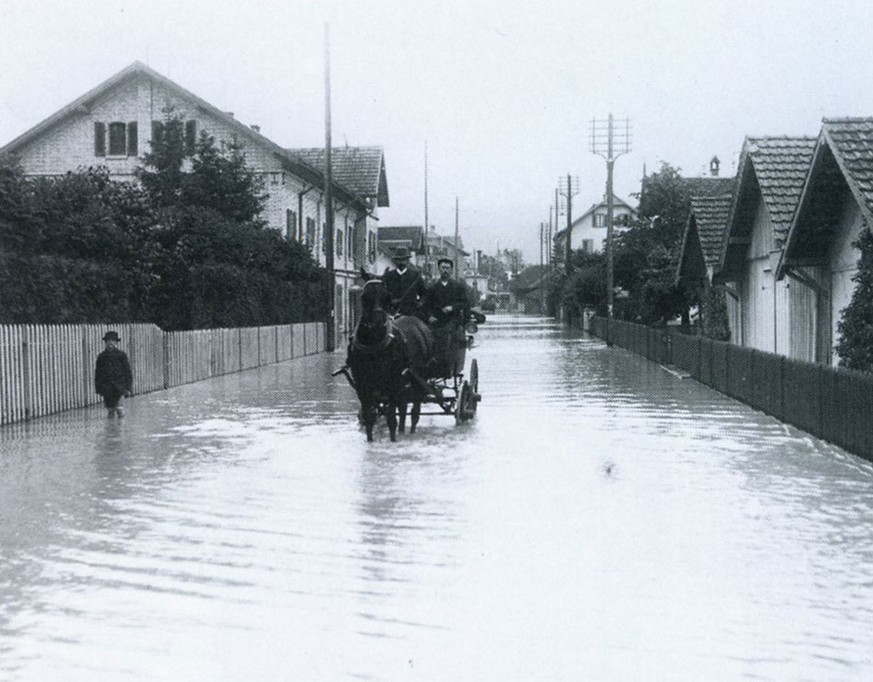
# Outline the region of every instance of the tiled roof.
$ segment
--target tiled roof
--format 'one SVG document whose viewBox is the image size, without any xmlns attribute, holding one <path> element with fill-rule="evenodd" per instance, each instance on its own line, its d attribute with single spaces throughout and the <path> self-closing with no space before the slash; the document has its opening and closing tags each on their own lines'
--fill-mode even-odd
<svg viewBox="0 0 873 682">
<path fill-rule="evenodd" d="M 786 235 L 798 203 L 809 168 L 816 142 L 816 137 L 791 137 L 770 137 L 747 138 L 742 155 L 748 155 L 751 160 L 764 202 L 767 208 L 777 239 L 783 239 Z"/>
<path fill-rule="evenodd" d="M 774 136 L 770 137 L 746 137 L 740 157 L 737 182 L 728 220 L 728 234 L 723 242 L 721 264 L 721 275 L 740 273 L 744 256 L 748 249 L 748 241 L 753 220 L 753 211 L 759 194 L 767 210 L 772 227 L 775 245 L 781 246 L 787 237 L 790 226 L 800 200 L 816 146 L 816 138 L 803 136 Z"/>
<path fill-rule="evenodd" d="M 699 197 L 718 196 L 731 193 L 734 185 L 734 177 L 721 177 L 706 176 L 702 177 L 683 178 L 690 197 Z"/>
<path fill-rule="evenodd" d="M 412 250 L 419 251 L 424 246 L 423 227 L 419 225 L 414 226 L 381 226 L 377 228 L 377 235 L 380 243 L 386 243 L 395 246 L 402 243 Z"/>
<path fill-rule="evenodd" d="M 527 267 L 509 282 L 508 288 L 512 291 L 522 293 L 539 287 L 542 282 L 544 277 L 549 273 L 551 266 L 543 265 L 532 265 Z"/>
<path fill-rule="evenodd" d="M 873 209 L 873 118 L 825 118 L 823 122 L 822 132 L 843 171 L 859 202 L 863 202 L 862 208 L 868 217 Z"/>
<path fill-rule="evenodd" d="M 691 209 L 695 222 L 706 266 L 716 266 L 719 262 L 732 199 L 731 194 L 722 194 L 718 196 L 691 196 Z"/>
<path fill-rule="evenodd" d="M 380 206 L 388 206 L 388 195 L 384 167 L 384 156 L 382 148 L 378 146 L 358 147 L 345 147 L 332 148 L 331 158 L 333 179 L 362 197 L 376 198 Z M 316 168 L 324 169 L 325 148 L 299 148 L 287 150 Z"/>
</svg>

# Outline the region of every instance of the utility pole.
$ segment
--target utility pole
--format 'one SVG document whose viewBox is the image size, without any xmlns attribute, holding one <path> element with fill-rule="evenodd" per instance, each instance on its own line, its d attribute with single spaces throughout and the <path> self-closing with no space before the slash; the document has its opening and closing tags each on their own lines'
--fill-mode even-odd
<svg viewBox="0 0 873 682">
<path fill-rule="evenodd" d="M 460 261 L 459 236 L 459 220 L 458 216 L 459 212 L 458 203 L 458 197 L 456 194 L 455 209 L 455 228 L 454 237 L 455 259 L 456 261 Z M 460 262 L 456 262 L 455 267 L 456 276 L 460 269 Z"/>
<path fill-rule="evenodd" d="M 608 318 L 612 318 L 613 312 L 614 287 L 613 278 L 613 228 L 614 216 L 613 169 L 615 160 L 620 156 L 629 152 L 630 148 L 631 127 L 629 119 L 614 120 L 610 113 L 607 120 L 592 119 L 590 136 L 591 152 L 600 155 L 606 160 L 607 166 L 606 194 L 607 204 L 607 240 L 606 245 L 607 267 L 607 306 Z"/>
<path fill-rule="evenodd" d="M 324 170 L 325 182 L 324 194 L 326 215 L 326 233 L 325 237 L 327 278 L 329 290 L 327 300 L 327 333 L 326 348 L 328 352 L 335 350 L 335 292 L 334 247 L 334 219 L 332 201 L 332 171 L 331 102 L 329 32 L 329 24 L 325 22 L 324 29 L 325 69 L 325 166 Z"/>
<path fill-rule="evenodd" d="M 566 213 L 567 221 L 565 247 L 565 270 L 568 275 L 573 271 L 571 256 L 572 251 L 571 246 L 572 210 L 572 198 L 579 190 L 579 180 L 578 176 L 574 177 L 569 174 L 566 177 L 566 189 L 561 192 L 562 196 L 566 199 Z M 562 178 L 559 182 L 559 188 L 563 180 Z M 557 199 L 557 189 L 556 191 L 556 201 Z"/>
<path fill-rule="evenodd" d="M 430 264 L 429 257 L 430 253 L 429 242 L 429 228 L 428 205 L 428 177 L 427 140 L 425 140 L 424 157 L 424 247 L 425 255 L 424 263 L 425 277 L 430 277 Z"/>
<path fill-rule="evenodd" d="M 543 284 L 545 273 L 545 266 L 544 251 L 546 243 L 545 240 L 547 234 L 545 222 L 541 222 L 540 226 L 540 300 L 541 306 L 540 310 L 541 314 L 545 314 L 545 289 Z"/>
</svg>

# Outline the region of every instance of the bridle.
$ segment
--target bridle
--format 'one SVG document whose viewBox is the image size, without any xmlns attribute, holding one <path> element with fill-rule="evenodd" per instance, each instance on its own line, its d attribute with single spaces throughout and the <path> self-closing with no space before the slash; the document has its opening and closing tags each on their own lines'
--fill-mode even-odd
<svg viewBox="0 0 873 682">
<path fill-rule="evenodd" d="M 370 355 L 378 353 L 388 348 L 394 339 L 392 316 L 386 315 L 384 326 L 384 334 L 380 340 L 370 344 L 364 343 L 360 341 L 358 331 L 363 320 L 359 321 L 358 326 L 351 340 L 351 348 L 357 352 L 366 355 Z M 384 310 L 380 307 L 376 306 L 372 312 Z"/>
</svg>

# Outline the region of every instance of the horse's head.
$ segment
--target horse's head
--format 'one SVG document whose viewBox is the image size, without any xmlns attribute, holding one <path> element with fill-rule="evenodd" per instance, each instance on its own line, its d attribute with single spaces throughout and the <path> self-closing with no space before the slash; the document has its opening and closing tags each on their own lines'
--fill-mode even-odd
<svg viewBox="0 0 873 682">
<path fill-rule="evenodd" d="M 365 282 L 361 296 L 361 303 L 362 313 L 354 334 L 354 345 L 358 350 L 378 348 L 387 342 L 390 331 L 390 318 L 385 310 L 385 306 L 389 300 L 387 290 L 380 279 L 371 279 Z"/>
<path fill-rule="evenodd" d="M 368 348 L 375 348 L 383 344 L 386 340 L 390 331 L 390 318 L 386 312 L 381 308 L 376 308 L 369 311 L 364 311 L 359 321 L 354 334 L 355 345 L 359 347 Z"/>
<path fill-rule="evenodd" d="M 385 309 L 390 301 L 387 289 L 381 279 L 374 278 L 366 280 L 362 290 L 361 299 L 362 312 L 365 314 L 370 311 L 377 309 Z"/>
</svg>

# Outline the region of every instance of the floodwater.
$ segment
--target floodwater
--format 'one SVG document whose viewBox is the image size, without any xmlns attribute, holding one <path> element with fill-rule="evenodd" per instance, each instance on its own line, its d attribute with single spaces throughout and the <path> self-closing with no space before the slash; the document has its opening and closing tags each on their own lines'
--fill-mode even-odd
<svg viewBox="0 0 873 682">
<path fill-rule="evenodd" d="M 483 400 L 475 421 L 457 427 L 449 416 L 424 416 L 418 433 L 391 444 L 383 423 L 369 445 L 356 422 L 356 400 L 344 380 L 329 377 L 344 355 L 321 355 L 134 398 L 123 421 L 108 420 L 97 406 L 0 430 L 0 680 L 556 680 L 873 679 L 873 466 L 617 347 L 560 330 L 548 320 L 493 318 L 482 326 L 476 350 Z"/>
</svg>

